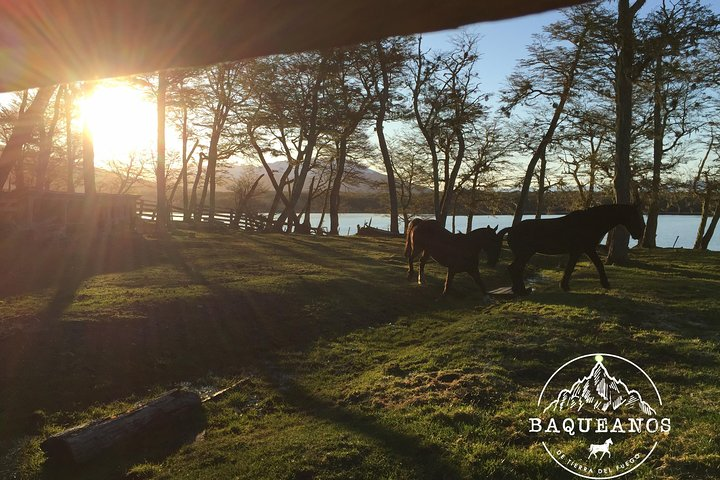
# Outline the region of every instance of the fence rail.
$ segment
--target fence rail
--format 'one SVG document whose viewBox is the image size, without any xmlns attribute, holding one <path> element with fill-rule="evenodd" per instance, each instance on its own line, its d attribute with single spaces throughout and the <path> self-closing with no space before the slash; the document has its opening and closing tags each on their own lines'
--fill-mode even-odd
<svg viewBox="0 0 720 480">
<path fill-rule="evenodd" d="M 265 217 L 258 215 L 252 215 L 232 209 L 224 208 L 217 208 L 214 213 L 214 222 L 237 228 L 244 230 L 259 231 L 263 229 L 266 221 Z M 157 204 L 153 202 L 138 200 L 136 213 L 141 219 L 153 222 L 157 220 Z M 167 206 L 171 213 L 170 217 L 173 222 L 181 222 L 184 218 L 184 212 L 182 208 L 174 206 Z M 209 222 L 210 213 L 209 209 L 205 208 L 200 215 L 201 222 Z"/>
</svg>

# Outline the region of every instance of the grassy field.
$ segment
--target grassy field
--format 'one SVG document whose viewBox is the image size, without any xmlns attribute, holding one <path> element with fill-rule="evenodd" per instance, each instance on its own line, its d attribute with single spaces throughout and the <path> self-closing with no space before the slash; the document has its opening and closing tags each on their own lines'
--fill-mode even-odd
<svg viewBox="0 0 720 480">
<path fill-rule="evenodd" d="M 484 303 L 468 275 L 456 276 L 456 294 L 439 300 L 444 273 L 436 264 L 428 265 L 428 287 L 406 282 L 401 240 L 180 232 L 164 240 L 128 236 L 36 245 L 24 243 L 0 246 L 0 479 L 181 479 L 493 478 L 522 479 L 572 478 L 550 460 L 537 440 L 527 433 L 527 421 L 544 382 L 557 367 L 577 355 L 600 351 L 623 355 L 644 366 L 663 394 L 664 414 L 673 418 L 673 429 L 648 462 L 627 478 L 719 478 L 720 462 L 720 254 L 677 250 L 633 251 L 631 266 L 607 268 L 613 290 L 603 291 L 590 262 L 579 264 L 568 294 L 558 289 L 562 257 L 537 257 L 530 268 L 535 292 L 527 298 Z M 207 393 L 239 381 L 239 386 L 204 404 L 203 411 L 181 426 L 172 425 L 122 447 L 79 469 L 47 465 L 38 444 L 47 436 L 77 424 L 119 412 L 179 385 Z M 482 269 L 490 288 L 509 284 L 504 268 L 511 256 L 505 251 L 496 270 Z"/>
</svg>

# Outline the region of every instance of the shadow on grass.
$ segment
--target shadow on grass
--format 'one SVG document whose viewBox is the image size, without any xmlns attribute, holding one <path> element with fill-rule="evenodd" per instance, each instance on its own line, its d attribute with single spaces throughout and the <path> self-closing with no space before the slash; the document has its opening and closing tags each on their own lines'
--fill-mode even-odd
<svg viewBox="0 0 720 480">
<path fill-rule="evenodd" d="M 287 236 L 253 236 L 240 239 L 253 245 L 266 243 L 264 251 L 277 255 L 267 261 L 273 265 L 285 256 L 297 258 L 300 263 L 314 261 L 337 273 L 308 278 L 290 273 L 293 283 L 288 291 L 269 288 L 276 277 L 269 277 L 267 292 L 262 285 L 249 289 L 241 282 L 226 282 L 208 275 L 216 267 L 199 264 L 194 251 L 188 251 L 188 246 L 175 240 L 143 242 L 137 258 L 120 264 L 128 267 L 165 263 L 173 266 L 186 277 L 190 285 L 203 286 L 206 293 L 199 297 L 179 295 L 170 299 L 134 305 L 130 297 L 123 313 L 137 313 L 132 318 L 60 319 L 62 312 L 72 303 L 79 285 L 98 268 L 68 268 L 57 282 L 57 293 L 43 311 L 38 327 L 9 333 L 0 339 L 0 440 L 22 433 L 27 418 L 37 409 L 51 413 L 61 411 L 81 411 L 93 404 L 109 402 L 134 395 L 143 396 L 153 389 L 169 388 L 178 383 L 209 375 L 233 375 L 242 372 L 274 351 L 281 349 L 303 349 L 319 338 L 331 338 L 359 328 L 393 321 L 400 315 L 440 308 L 447 309 L 448 304 L 436 304 L 425 289 L 408 288 L 401 270 L 395 283 L 387 285 L 388 276 L 395 274 L 380 259 L 368 258 L 359 263 L 351 256 L 322 256 L 314 251 L 326 249 L 320 240 L 296 246 Z M 190 245 L 216 251 L 220 264 L 234 245 L 188 241 Z M 242 252 L 234 254 L 251 260 L 258 256 L 258 252 Z M 101 256 L 108 247 L 96 246 L 92 256 Z M 277 245 L 285 245 L 287 253 L 275 254 Z M 89 259 L 89 266 L 108 264 Z M 68 260 L 67 265 L 80 265 Z"/>
<path fill-rule="evenodd" d="M 4 239 L 0 247 L 0 261 L 3 265 L 3 275 L 0 279 L 0 299 L 35 292 L 56 286 L 57 292 L 52 303 L 59 305 L 64 303 L 64 298 L 72 294 L 82 280 L 101 273 L 126 272 L 162 261 L 159 254 L 154 248 L 158 243 L 148 240 L 137 234 L 130 232 L 107 234 L 96 232 L 83 232 L 67 238 L 42 241 L 13 237 Z M 48 307 L 48 314 L 56 308 Z"/>
<path fill-rule="evenodd" d="M 448 458 L 438 445 L 426 444 L 420 437 L 389 428 L 383 424 L 374 416 L 340 406 L 333 402 L 318 397 L 311 392 L 289 379 L 281 375 L 282 380 L 278 381 L 278 376 L 266 370 L 263 378 L 275 389 L 277 394 L 289 405 L 301 412 L 321 420 L 332 422 L 342 428 L 366 437 L 379 443 L 392 455 L 402 460 L 404 468 L 413 471 L 413 478 L 461 478 L 460 471 Z"/>
<path fill-rule="evenodd" d="M 43 312 L 42 327 L 15 334 L 5 339 L 0 357 L 4 360 L 0 373 L 0 440 L 22 434 L 28 417 L 37 409 L 48 413 L 81 411 L 93 404 L 104 403 L 134 395 L 146 395 L 148 391 L 208 375 L 235 375 L 264 360 L 274 351 L 304 349 L 319 338 L 333 338 L 355 329 L 389 322 L 402 315 L 449 307 L 448 303 L 435 303 L 423 288 L 408 288 L 401 271 L 396 283 L 387 286 L 388 266 L 378 258 L 366 258 L 359 262 L 350 256 L 323 256 L 315 251 L 326 248 L 320 243 L 304 242 L 287 246 L 288 240 L 259 237 L 250 240 L 276 252 L 278 243 L 285 246 L 282 256 L 298 257 L 303 262 L 317 255 L 316 264 L 337 273 L 311 278 L 295 275 L 293 289 L 283 292 L 248 289 L 208 276 L 195 257 L 174 241 L 156 242 L 150 262 L 165 262 L 175 267 L 191 284 L 205 287 L 206 293 L 201 297 L 176 297 L 172 301 L 141 305 L 143 319 L 98 319 L 94 321 L 59 321 L 63 311 L 72 303 L 82 280 L 103 270 L 94 268 L 70 268 L 61 273 L 57 292 Z M 294 400 L 310 402 L 307 408 L 317 412 L 328 407 L 327 418 L 346 422 L 415 459 L 423 447 L 412 445 L 416 438 L 388 430 L 367 418 L 332 408 L 307 393 L 304 399 L 299 391 Z M 105 455 L 98 463 L 58 475 L 56 466 L 47 466 L 46 478 L 112 478 L 144 458 L 160 459 L 176 450 L 175 446 L 151 450 L 152 454 L 135 453 Z M 78 421 L 61 416 L 52 421 L 69 426 Z M 68 260 L 67 265 L 79 265 Z"/>
<path fill-rule="evenodd" d="M 594 352 L 604 352 L 622 355 L 631 351 L 635 361 L 663 371 L 656 379 L 680 384 L 684 383 L 682 378 L 672 373 L 679 369 L 694 371 L 694 381 L 717 382 L 716 376 L 697 371 L 697 366 L 715 362 L 713 357 L 687 346 L 702 339 L 712 341 L 717 338 L 719 327 L 716 316 L 712 312 L 696 310 L 687 305 L 677 306 L 653 303 L 651 299 L 645 300 L 603 293 L 544 291 L 522 298 L 528 312 L 537 311 L 549 307 L 571 307 L 593 311 L 591 318 L 553 318 L 539 317 L 535 322 L 544 324 L 554 332 L 547 343 L 530 343 L 518 341 L 523 335 L 515 335 L 515 341 L 496 347 L 504 360 L 511 377 L 520 384 L 533 383 L 547 374 L 547 365 L 560 365 L 573 357 Z"/>
</svg>

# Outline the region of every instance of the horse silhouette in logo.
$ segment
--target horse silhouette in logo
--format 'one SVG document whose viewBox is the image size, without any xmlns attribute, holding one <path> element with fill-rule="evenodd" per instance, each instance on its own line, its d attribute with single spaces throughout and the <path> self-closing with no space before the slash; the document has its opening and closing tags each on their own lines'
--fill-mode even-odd
<svg viewBox="0 0 720 480">
<path fill-rule="evenodd" d="M 593 457 L 597 458 L 597 453 L 602 452 L 602 455 L 600 456 L 600 460 L 607 454 L 610 458 L 611 456 L 609 449 L 611 444 L 613 444 L 612 439 L 608 438 L 603 444 L 591 444 L 589 448 L 589 454 L 588 458 Z"/>
</svg>

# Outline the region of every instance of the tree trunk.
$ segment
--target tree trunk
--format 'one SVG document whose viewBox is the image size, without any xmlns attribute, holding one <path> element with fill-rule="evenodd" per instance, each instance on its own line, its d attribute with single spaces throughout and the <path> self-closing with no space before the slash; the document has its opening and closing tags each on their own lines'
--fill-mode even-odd
<svg viewBox="0 0 720 480">
<path fill-rule="evenodd" d="M 720 219 L 720 200 L 718 200 L 711 222 L 707 230 L 703 236 L 701 246 L 701 250 L 707 250 L 710 242 L 714 234 L 714 232 Z"/>
<path fill-rule="evenodd" d="M 659 200 L 663 151 L 664 125 L 662 119 L 662 93 L 661 88 L 662 82 L 662 57 L 657 57 L 655 64 L 653 119 L 653 164 L 651 190 L 651 197 L 646 226 L 641 245 L 646 248 L 656 248 L 656 240 L 658 220 L 660 208 Z"/>
<path fill-rule="evenodd" d="M 308 191 L 308 195 L 304 212 L 303 221 L 300 227 L 300 233 L 310 234 L 312 230 L 310 219 L 311 210 L 311 206 L 313 198 L 315 191 L 315 185 L 316 177 L 313 177 Z M 297 232 L 297 226 L 296 229 Z"/>
<path fill-rule="evenodd" d="M 0 154 L 0 187 L 4 186 L 13 168 L 22 162 L 24 145 L 32 140 L 33 132 L 43 115 L 47 107 L 55 87 L 43 87 L 38 89 L 34 98 L 30 106 L 19 115 L 12 132 L 4 148 Z"/>
<path fill-rule="evenodd" d="M 67 170 L 66 175 L 66 191 L 73 194 L 75 190 L 74 181 L 74 175 L 75 157 L 72 125 L 74 101 L 74 91 L 71 84 L 66 84 L 65 89 L 65 105 L 66 149 L 66 166 Z"/>
<path fill-rule="evenodd" d="M 268 215 L 266 224 L 264 229 L 267 233 L 275 229 L 274 217 L 280 201 L 287 205 L 288 201 L 283 191 L 284 184 L 291 170 L 290 163 L 281 177 L 280 182 L 275 179 L 275 175 L 266 158 L 262 149 L 258 143 L 254 133 L 254 128 L 250 125 L 246 125 L 247 133 L 251 144 L 256 152 L 261 163 L 267 174 L 275 193 Z"/>
<path fill-rule="evenodd" d="M 339 235 L 339 216 L 340 192 L 343 179 L 345 165 L 347 153 L 347 138 L 342 137 L 339 142 L 338 148 L 337 167 L 334 180 L 331 189 L 329 211 L 331 225 L 329 232 L 330 235 Z"/>
<path fill-rule="evenodd" d="M 47 178 L 47 174 L 50 158 L 52 151 L 53 140 L 59 118 L 60 106 L 60 102 L 63 96 L 64 89 L 60 87 L 57 91 L 53 109 L 53 115 L 46 131 L 43 125 L 44 121 L 40 123 L 41 127 L 39 149 L 37 157 L 35 185 L 35 189 L 46 190 L 49 182 Z"/>
<path fill-rule="evenodd" d="M 15 188 L 20 189 L 25 189 L 25 149 L 23 144 L 21 152 L 14 167 L 15 171 Z M 19 106 L 17 121 L 20 121 L 21 118 L 26 109 L 29 96 L 29 90 L 25 89 L 23 92 L 20 108 Z M 37 121 L 42 125 L 42 115 Z"/>
<path fill-rule="evenodd" d="M 210 178 L 209 169 L 209 164 L 210 162 L 208 158 L 208 165 L 205 170 L 202 193 L 196 210 L 195 219 L 196 222 L 202 222 L 202 217 L 205 206 L 208 190 Z"/>
<path fill-rule="evenodd" d="M 83 122 L 82 150 L 83 170 L 83 184 L 85 195 L 94 195 L 96 192 L 95 180 L 94 149 L 93 140 L 88 123 L 87 117 Z M 83 94 L 87 97 L 93 88 L 85 84 L 83 88 L 84 90 Z"/>
<path fill-rule="evenodd" d="M 576 49 L 573 63 L 571 65 L 566 82 L 561 93 L 560 98 L 546 132 L 530 160 L 524 177 L 519 199 L 515 211 L 512 226 L 516 225 L 521 222 L 531 183 L 534 176 L 534 171 L 538 161 L 545 156 L 545 152 L 553 137 L 574 83 L 577 66 L 581 57 L 583 42 Z"/>
<path fill-rule="evenodd" d="M 212 223 L 214 219 L 216 203 L 216 177 L 218 153 L 218 146 L 219 138 L 213 138 L 211 141 L 208 153 L 208 162 L 206 172 L 206 186 L 209 186 L 209 203 L 208 207 L 209 209 L 208 222 Z M 208 189 L 204 189 L 204 197 L 207 190 Z"/>
<path fill-rule="evenodd" d="M 456 195 L 454 203 L 453 201 L 452 215 L 451 226 L 451 231 L 456 234 L 456 221 L 457 201 L 457 197 Z"/>
<path fill-rule="evenodd" d="M 645 248 L 656 248 L 656 234 L 657 230 L 660 207 L 657 197 L 653 198 L 651 197 L 651 202 L 648 208 L 646 227 L 641 242 L 641 246 Z"/>
<path fill-rule="evenodd" d="M 168 81 L 166 72 L 160 71 L 158 75 L 157 114 L 157 155 L 156 176 L 157 214 L 156 227 L 159 232 L 166 232 L 169 220 L 168 211 L 166 188 L 165 141 L 165 126 L 166 114 L 165 110 L 166 100 L 166 96 Z"/>
<path fill-rule="evenodd" d="M 268 217 L 268 222 L 266 227 L 266 231 L 271 231 L 278 232 L 282 231 L 282 225 L 287 217 L 281 214 L 277 221 L 274 218 L 281 200 L 286 208 L 289 204 L 288 198 L 290 195 L 290 191 L 286 196 L 283 189 L 289 184 L 288 179 L 292 169 L 291 164 L 288 164 L 279 181 L 274 181 L 274 175 L 269 165 L 263 160 L 267 172 L 270 172 L 270 176 L 272 177 L 271 183 L 275 189 L 275 193 Z"/>
<path fill-rule="evenodd" d="M 711 199 L 711 195 L 710 191 L 706 191 L 703 196 L 701 206 L 701 217 L 699 226 L 697 231 L 696 238 L 693 248 L 698 250 L 702 250 L 702 242 L 704 235 L 707 223 L 709 216 L 709 203 Z"/>
<path fill-rule="evenodd" d="M 318 234 L 320 234 L 324 221 L 325 216 L 329 205 L 329 199 L 331 190 L 331 186 L 333 183 L 333 168 L 331 162 L 330 167 L 330 174 L 328 180 L 328 182 L 324 196 L 323 206 L 317 228 L 318 230 Z"/>
<path fill-rule="evenodd" d="M 196 141 L 190 152 L 186 154 L 186 146 L 183 146 L 183 165 L 179 174 L 175 181 L 167 200 L 168 205 L 172 207 L 175 194 L 180 183 L 184 183 L 184 188 L 183 197 L 187 197 L 187 168 L 189 161 L 198 145 L 200 141 Z M 186 198 L 183 198 L 183 212 L 187 207 Z"/>
<path fill-rule="evenodd" d="M 433 203 L 435 218 L 439 220 L 441 215 L 441 207 L 439 169 L 439 161 L 434 131 L 433 133 L 424 119 L 423 119 L 420 110 L 420 92 L 422 88 L 423 64 L 423 56 L 421 48 L 422 37 L 418 41 L 418 61 L 415 79 L 415 84 L 413 87 L 413 111 L 416 122 L 430 151 L 431 157 L 432 176 L 433 186 Z"/>
<path fill-rule="evenodd" d="M 197 213 L 197 192 L 199 184 L 202 174 L 202 168 L 203 164 L 204 156 L 202 152 L 199 154 L 197 170 L 193 184 L 188 209 L 191 213 L 195 221 L 199 222 L 200 220 Z"/>
<path fill-rule="evenodd" d="M 189 198 L 188 185 L 188 166 L 189 160 L 192 154 L 187 155 L 188 131 L 188 108 L 183 98 L 182 114 L 183 116 L 182 131 L 181 135 L 182 139 L 183 170 L 181 174 L 182 178 L 182 190 L 183 212 L 183 218 L 184 222 L 189 222 L 190 220 Z"/>
<path fill-rule="evenodd" d="M 546 157 L 546 150 L 543 150 L 540 160 L 540 169 L 538 182 L 538 186 L 535 219 L 541 219 L 544 208 L 544 195 L 546 190 L 545 188 L 546 166 L 547 166 Z"/>
<path fill-rule="evenodd" d="M 389 82 L 388 67 L 384 50 L 379 40 L 375 45 L 378 56 L 383 83 L 383 87 L 380 91 L 378 113 L 376 119 L 376 132 L 386 172 L 389 198 L 390 216 L 390 232 L 394 234 L 399 234 L 398 215 L 398 202 L 395 176 L 391 158 L 384 132 L 384 122 L 388 107 L 389 101 L 389 93 L 390 87 Z"/>
<path fill-rule="evenodd" d="M 633 105 L 632 98 L 633 85 L 634 47 L 635 37 L 633 29 L 633 19 L 646 0 L 636 0 L 631 8 L 628 0 L 618 0 L 618 17 L 616 25 L 619 43 L 619 51 L 617 57 L 615 73 L 616 87 L 616 140 L 615 173 L 613 182 L 616 204 L 631 204 L 631 167 L 630 163 L 632 118 Z M 606 261 L 607 264 L 624 264 L 628 263 L 629 243 L 629 233 L 624 226 L 617 226 L 615 230 Z"/>
<path fill-rule="evenodd" d="M 277 223 L 282 224 L 286 218 L 288 222 L 288 233 L 298 222 L 298 218 L 296 214 L 296 208 L 312 163 L 315 148 L 320 132 L 318 123 L 318 119 L 320 108 L 321 97 L 320 93 L 327 74 L 327 68 L 326 59 L 323 58 L 318 68 L 317 76 L 313 85 L 311 93 L 312 97 L 311 106 L 308 118 L 307 135 L 305 147 L 298 159 L 299 172 L 295 175 L 288 203 L 287 204 Z"/>
<path fill-rule="evenodd" d="M 465 141 L 463 133 L 459 130 L 455 130 L 454 132 L 458 140 L 458 149 L 454 161 L 452 170 L 448 173 L 449 166 L 446 162 L 446 171 L 444 185 L 444 191 L 442 197 L 440 215 L 438 220 L 444 227 L 447 217 L 450 212 L 451 205 L 454 206 L 455 200 L 455 184 L 461 166 L 464 159 L 465 149 Z M 449 160 L 449 156 L 445 158 Z"/>
<path fill-rule="evenodd" d="M 286 219 L 288 223 L 288 232 L 298 224 L 297 207 L 309 171 L 311 166 L 318 133 L 316 125 L 313 125 L 312 130 L 308 136 L 308 141 L 302 155 L 302 160 L 299 165 L 300 169 L 294 177 L 288 202 L 278 221 L 281 225 Z M 314 122 L 317 122 L 317 105 L 314 109 L 313 119 L 315 118 Z"/>
</svg>

